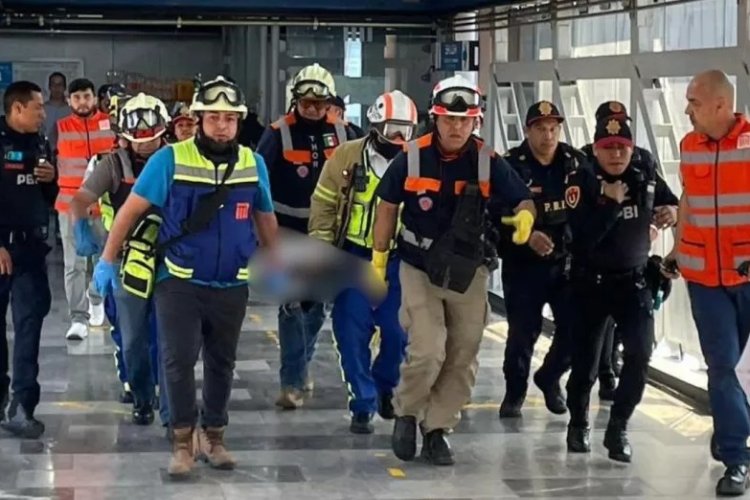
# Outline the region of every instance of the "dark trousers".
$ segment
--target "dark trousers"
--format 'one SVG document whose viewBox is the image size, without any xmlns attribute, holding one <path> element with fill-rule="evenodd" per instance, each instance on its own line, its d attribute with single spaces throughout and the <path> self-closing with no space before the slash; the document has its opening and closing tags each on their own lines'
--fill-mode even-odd
<svg viewBox="0 0 750 500">
<path fill-rule="evenodd" d="M 506 381 L 506 392 L 512 398 L 524 397 L 527 390 L 530 364 L 535 344 L 542 330 L 542 312 L 545 304 L 549 303 L 555 319 L 555 330 L 551 346 L 539 371 L 544 383 L 556 383 L 570 366 L 571 328 L 573 319 L 572 314 L 572 287 L 564 274 L 564 261 L 521 263 L 509 261 L 504 263 L 502 270 L 503 289 L 509 327 L 503 369 Z"/>
<path fill-rule="evenodd" d="M 279 309 L 278 317 L 280 354 L 280 384 L 283 389 L 291 389 L 304 390 L 305 383 L 309 376 L 309 365 L 312 360 L 320 330 L 325 320 L 323 303 L 307 302 L 282 305 Z"/>
<path fill-rule="evenodd" d="M 18 401 L 28 415 L 32 416 L 40 398 L 40 387 L 37 380 L 39 369 L 38 361 L 42 324 L 51 307 L 51 298 L 45 258 L 50 249 L 43 241 L 28 241 L 23 243 L 11 245 L 9 249 L 13 264 L 13 274 L 0 276 L 0 332 L 2 332 L 0 343 L 0 404 L 8 399 L 8 391 L 12 381 L 13 398 Z M 6 333 L 6 314 L 9 303 L 11 307 L 14 329 L 13 360 L 13 374 L 9 379 L 9 355 Z"/>
<path fill-rule="evenodd" d="M 574 283 L 574 295 L 578 310 L 577 320 L 574 326 L 572 368 L 567 387 L 567 403 L 571 416 L 570 425 L 580 427 L 588 425 L 588 413 L 591 388 L 596 381 L 605 334 L 609 316 L 617 323 L 624 349 L 624 362 L 610 415 L 612 419 L 627 421 L 642 397 L 646 382 L 648 367 L 654 340 L 653 299 L 642 277 L 634 275 L 627 277 L 605 278 L 598 282 L 591 276 L 579 276 Z"/>
<path fill-rule="evenodd" d="M 708 390 L 714 425 L 715 438 L 722 461 L 728 466 L 737 465 L 747 465 L 750 461 L 750 453 L 746 445 L 747 439 L 750 434 L 750 414 L 748 410 L 747 398 L 740 385 L 735 370 L 750 334 L 750 284 L 728 287 L 709 287 L 689 282 L 688 288 L 693 316 L 697 327 L 701 347 L 708 369 Z"/>
<path fill-rule="evenodd" d="M 600 383 L 604 383 L 615 384 L 615 375 L 614 366 L 616 358 L 616 352 L 619 341 L 617 334 L 616 326 L 614 320 L 609 317 L 604 329 L 604 337 L 600 359 L 598 376 Z"/>
<path fill-rule="evenodd" d="M 247 287 L 216 288 L 194 284 L 180 279 L 170 279 L 156 284 L 155 293 L 159 339 L 169 402 L 171 424 L 174 429 L 195 426 L 198 419 L 194 368 L 202 347 L 204 364 L 202 425 L 206 427 L 224 427 L 228 422 L 227 407 L 231 391 L 238 340 L 247 305 L 248 291 Z"/>
</svg>

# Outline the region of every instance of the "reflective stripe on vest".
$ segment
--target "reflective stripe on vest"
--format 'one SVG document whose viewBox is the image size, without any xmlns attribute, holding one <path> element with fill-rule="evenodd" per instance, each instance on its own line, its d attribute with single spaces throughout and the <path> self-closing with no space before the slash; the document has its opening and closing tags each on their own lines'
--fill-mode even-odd
<svg viewBox="0 0 750 500">
<path fill-rule="evenodd" d="M 438 179 L 422 177 L 421 166 L 420 143 L 423 148 L 426 141 L 423 137 L 414 141 L 408 142 L 406 147 L 407 157 L 407 178 L 403 189 L 407 191 L 419 194 L 428 191 L 439 192 L 442 182 Z M 491 160 L 494 153 L 491 147 L 483 143 L 478 151 L 477 174 L 478 183 L 483 196 L 488 199 L 490 193 L 490 170 Z M 404 242 L 424 250 L 429 250 L 434 240 L 419 235 L 404 225 L 399 233 Z M 453 194 L 460 195 L 463 191 L 467 181 L 456 181 Z"/>
<path fill-rule="evenodd" d="M 677 260 L 683 276 L 686 280 L 709 286 L 732 286 L 748 281 L 737 272 L 737 266 L 750 259 L 750 125 L 744 116 L 738 115 L 735 126 L 721 141 L 713 141 L 696 132 L 689 133 L 682 141 L 680 171 L 684 185 L 685 209 L 681 240 L 677 247 Z"/>
<path fill-rule="evenodd" d="M 279 130 L 281 139 L 282 149 L 282 155 L 288 162 L 296 164 L 308 164 L 312 162 L 312 152 L 308 150 L 296 150 L 294 148 L 290 125 L 295 123 L 295 119 L 294 115 L 286 115 L 272 125 Z M 332 123 L 334 127 L 338 145 L 342 144 L 348 140 L 345 124 L 342 121 L 338 120 Z M 331 157 L 335 147 L 324 148 L 324 154 L 327 159 Z"/>
</svg>

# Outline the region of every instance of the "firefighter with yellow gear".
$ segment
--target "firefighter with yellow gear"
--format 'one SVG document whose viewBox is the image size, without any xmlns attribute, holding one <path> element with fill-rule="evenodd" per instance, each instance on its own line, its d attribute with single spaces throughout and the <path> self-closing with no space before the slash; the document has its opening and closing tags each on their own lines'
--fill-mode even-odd
<svg viewBox="0 0 750 500">
<path fill-rule="evenodd" d="M 513 242 L 525 245 L 532 230 L 535 213 L 529 190 L 510 166 L 472 133 L 483 114 L 484 102 L 479 88 L 464 78 L 457 76 L 439 82 L 433 90 L 430 112 L 434 131 L 406 144 L 404 152 L 394 158 L 375 192 L 381 200 L 376 211 L 372 262 L 373 272 L 382 280 L 392 280 L 386 273 L 390 247 L 401 211 L 401 227 L 398 233 L 396 253 L 401 261 L 399 275 L 402 292 L 400 320 L 409 340 L 393 401 L 396 418 L 392 438 L 393 452 L 401 460 L 412 460 L 416 453 L 416 430 L 419 422 L 423 435 L 422 457 L 434 465 L 452 465 L 455 460 L 445 435 L 458 423 L 461 408 L 470 399 L 478 365 L 477 356 L 489 313 L 487 298 L 489 266 L 496 264 L 492 246 L 486 239 L 486 206 L 490 197 L 513 208 L 516 215 L 505 218 L 504 222 L 516 226 Z"/>
<path fill-rule="evenodd" d="M 326 160 L 332 156 L 335 148 L 356 136 L 349 126 L 329 113 L 336 92 L 334 78 L 329 71 L 315 63 L 300 70 L 291 81 L 292 110 L 266 129 L 258 144 L 257 151 L 265 160 L 269 169 L 274 208 L 280 227 L 307 234 L 311 199 Z M 319 302 L 304 301 L 282 305 L 279 310 L 280 376 L 281 391 L 275 405 L 291 410 L 303 405 L 305 393 L 312 392 L 313 385 L 308 369 L 325 316 L 323 304 Z"/>
<path fill-rule="evenodd" d="M 397 90 L 380 95 L 366 113 L 372 128 L 366 137 L 340 145 L 326 163 L 312 197 L 309 230 L 311 236 L 334 244 L 359 257 L 370 260 L 372 255 L 372 231 L 377 200 L 375 191 L 391 160 L 401 151 L 403 144 L 413 138 L 417 122 L 417 108 L 411 99 Z M 356 288 L 346 289 L 336 297 L 332 312 L 333 332 L 340 359 L 343 376 L 349 392 L 349 408 L 352 414 L 350 429 L 353 433 L 368 434 L 373 432 L 372 419 L 376 411 L 385 419 L 393 419 L 392 393 L 398 382 L 399 366 L 403 359 L 406 338 L 398 320 L 398 311 L 401 301 L 401 292 L 398 279 L 399 260 L 394 252 L 387 264 L 388 290 L 384 299 L 374 309 L 369 291 Z M 372 363 L 370 345 L 376 327 L 380 327 L 380 346 L 377 358 Z"/>
<path fill-rule="evenodd" d="M 126 101 L 118 110 L 117 128 L 124 145 L 101 159 L 76 194 L 70 206 L 77 225 L 85 229 L 75 234 L 81 235 L 77 242 L 77 250 L 85 255 L 101 244 L 88 235 L 88 207 L 97 200 L 105 196 L 110 200 L 114 215 L 124 203 L 129 194 L 136 179 L 144 168 L 148 158 L 162 146 L 169 119 L 164 103 L 155 97 L 141 93 Z M 113 338 L 121 336 L 123 358 L 128 385 L 133 397 L 132 421 L 137 425 L 149 425 L 154 420 L 155 387 L 160 379 L 158 367 L 158 350 L 156 338 L 154 308 L 152 300 L 134 295 L 121 287 L 104 296 L 113 326 Z M 165 394 L 161 394 L 159 406 L 162 422 L 166 425 L 169 420 L 168 407 Z M 107 230 L 112 228 L 110 219 Z"/>
</svg>

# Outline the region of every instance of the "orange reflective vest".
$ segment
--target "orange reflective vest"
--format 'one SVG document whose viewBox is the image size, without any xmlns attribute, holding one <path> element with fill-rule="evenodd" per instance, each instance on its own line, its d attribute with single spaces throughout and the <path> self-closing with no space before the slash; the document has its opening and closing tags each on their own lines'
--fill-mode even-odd
<svg viewBox="0 0 750 500">
<path fill-rule="evenodd" d="M 109 115 L 98 111 L 93 116 L 84 119 L 74 113 L 58 121 L 57 163 L 59 192 L 54 208 L 61 213 L 67 213 L 73 197 L 82 184 L 89 160 L 97 154 L 110 152 L 114 148 L 115 135 L 110 128 Z"/>
<path fill-rule="evenodd" d="M 742 262 L 750 260 L 750 123 L 745 116 L 738 114 L 736 124 L 726 136 L 717 142 L 702 134 L 692 131 L 682 140 L 680 169 L 683 182 L 687 208 L 683 224 L 681 240 L 678 244 L 678 262 L 681 273 L 686 280 L 708 286 L 730 286 L 748 282 L 736 270 Z"/>
</svg>

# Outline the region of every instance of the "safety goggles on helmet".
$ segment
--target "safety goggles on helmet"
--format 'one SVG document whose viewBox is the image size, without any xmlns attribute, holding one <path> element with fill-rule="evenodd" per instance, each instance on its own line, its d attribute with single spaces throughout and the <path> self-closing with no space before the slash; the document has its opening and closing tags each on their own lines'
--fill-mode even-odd
<svg viewBox="0 0 750 500">
<path fill-rule="evenodd" d="M 465 88 L 449 88 L 435 95 L 433 102 L 433 106 L 440 106 L 450 112 L 463 112 L 477 108 L 481 109 L 483 106 L 483 99 L 481 95 L 473 89 Z"/>
<path fill-rule="evenodd" d="M 218 79 L 212 82 L 209 82 L 199 88 L 197 92 L 195 100 L 206 105 L 211 105 L 216 103 L 223 99 L 227 103 L 231 106 L 239 106 L 244 105 L 245 101 L 244 96 L 240 88 L 234 84 L 223 79 Z"/>
<path fill-rule="evenodd" d="M 160 136 L 165 132 L 166 128 L 165 122 L 161 114 L 158 110 L 146 109 L 137 109 L 123 114 L 121 121 L 121 132 L 126 138 L 132 142 L 147 142 Z"/>
<path fill-rule="evenodd" d="M 379 125 L 378 129 L 379 133 L 388 141 L 394 143 L 401 143 L 410 141 L 414 134 L 416 128 L 414 124 L 408 122 L 398 121 L 387 121 Z"/>
<path fill-rule="evenodd" d="M 293 95 L 298 99 L 305 97 L 309 98 L 328 99 L 333 97 L 328 86 L 327 86 L 321 82 L 313 80 L 304 80 L 295 84 L 292 90 Z"/>
</svg>

